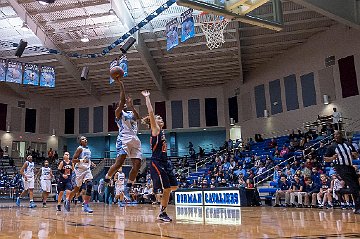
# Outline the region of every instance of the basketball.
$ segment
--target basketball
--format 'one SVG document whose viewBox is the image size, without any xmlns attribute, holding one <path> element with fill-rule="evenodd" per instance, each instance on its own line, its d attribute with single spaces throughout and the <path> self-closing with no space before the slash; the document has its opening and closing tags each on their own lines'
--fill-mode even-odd
<svg viewBox="0 0 360 239">
<path fill-rule="evenodd" d="M 114 66 L 116 67 L 112 67 L 110 70 L 110 74 L 111 78 L 115 80 L 115 79 L 122 78 L 124 75 L 124 70 L 119 66 Z"/>
</svg>

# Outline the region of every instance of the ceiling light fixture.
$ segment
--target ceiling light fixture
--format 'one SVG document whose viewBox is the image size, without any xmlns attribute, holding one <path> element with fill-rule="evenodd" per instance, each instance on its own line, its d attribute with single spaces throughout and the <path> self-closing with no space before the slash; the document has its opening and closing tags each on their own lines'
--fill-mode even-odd
<svg viewBox="0 0 360 239">
<path fill-rule="evenodd" d="M 81 42 L 85 43 L 89 42 L 89 39 L 87 35 L 85 33 L 81 39 Z"/>
<path fill-rule="evenodd" d="M 55 2 L 55 0 L 36 0 L 42 5 L 47 5 Z"/>
</svg>

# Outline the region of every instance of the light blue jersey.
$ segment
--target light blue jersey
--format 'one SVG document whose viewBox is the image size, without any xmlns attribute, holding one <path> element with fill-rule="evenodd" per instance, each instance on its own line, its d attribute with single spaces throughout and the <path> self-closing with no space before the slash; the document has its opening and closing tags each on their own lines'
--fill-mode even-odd
<svg viewBox="0 0 360 239">
<path fill-rule="evenodd" d="M 122 111 L 121 117 L 119 119 L 115 119 L 119 129 L 119 132 L 116 143 L 117 157 L 121 155 L 126 155 L 131 158 L 142 158 L 141 149 L 141 143 L 137 135 L 138 131 L 138 125 L 134 113 L 131 111 Z"/>
<path fill-rule="evenodd" d="M 135 136 L 137 137 L 138 129 L 137 121 L 136 120 L 133 112 L 131 111 L 126 111 L 128 112 L 122 111 L 122 113 L 120 119 L 115 119 L 116 124 L 117 123 L 119 130 L 118 139 L 127 139 L 132 137 Z"/>
<path fill-rule="evenodd" d="M 89 170 L 91 166 L 91 152 L 89 148 L 87 147 L 79 146 L 78 149 L 82 149 L 82 151 L 79 156 L 79 159 L 88 159 L 88 161 L 87 163 L 83 162 L 76 163 L 75 165 L 75 169 L 78 170 L 82 171 Z"/>
<path fill-rule="evenodd" d="M 28 162 L 27 165 L 27 166 L 24 171 L 24 175 L 28 178 L 33 178 L 34 176 L 34 172 L 35 166 L 34 162 L 26 161 Z"/>
</svg>

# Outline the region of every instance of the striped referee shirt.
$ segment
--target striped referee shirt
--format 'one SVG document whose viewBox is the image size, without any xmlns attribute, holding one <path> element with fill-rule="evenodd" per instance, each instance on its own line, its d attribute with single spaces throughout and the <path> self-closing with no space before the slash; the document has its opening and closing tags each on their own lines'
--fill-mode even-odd
<svg viewBox="0 0 360 239">
<path fill-rule="evenodd" d="M 352 152 L 356 152 L 354 146 L 345 140 L 342 140 L 342 143 L 335 142 L 328 148 L 326 153 L 325 156 L 327 157 L 331 157 L 336 154 L 337 154 L 338 158 L 333 162 L 338 165 L 352 165 Z"/>
</svg>

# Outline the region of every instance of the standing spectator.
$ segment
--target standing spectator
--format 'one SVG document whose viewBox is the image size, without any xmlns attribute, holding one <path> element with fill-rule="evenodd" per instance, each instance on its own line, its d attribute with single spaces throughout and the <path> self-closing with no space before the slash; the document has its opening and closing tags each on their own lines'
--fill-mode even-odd
<svg viewBox="0 0 360 239">
<path fill-rule="evenodd" d="M 48 152 L 48 159 L 52 162 L 54 156 L 54 152 L 52 148 L 50 148 Z"/>
<path fill-rule="evenodd" d="M 342 122 L 342 115 L 341 113 L 337 111 L 337 108 L 333 108 L 332 118 L 333 122 L 334 129 L 337 130 L 341 130 Z"/>
<path fill-rule="evenodd" d="M 290 193 L 289 189 L 290 189 L 291 184 L 289 183 L 284 175 L 282 175 L 280 179 L 279 185 L 279 189 L 280 190 L 276 191 L 275 198 L 275 203 L 274 207 L 280 207 L 280 201 L 281 197 L 285 197 L 285 205 L 287 206 L 289 205 Z"/>
<path fill-rule="evenodd" d="M 93 193 L 92 197 L 92 201 L 95 202 L 99 202 L 99 197 L 98 188 L 99 186 L 97 181 L 94 181 L 93 186 L 93 190 L 92 194 Z"/>
<path fill-rule="evenodd" d="M 4 152 L 2 148 L 1 147 L 0 145 L 0 158 L 3 158 Z"/>
<path fill-rule="evenodd" d="M 350 191 L 353 197 L 355 205 L 355 214 L 360 214 L 360 189 L 359 178 L 356 173 L 355 169 L 352 165 L 352 158 L 358 158 L 358 154 L 353 146 L 343 139 L 341 131 L 335 131 L 334 136 L 335 141 L 328 149 L 324 158 L 325 162 L 331 162 L 331 161 L 335 162 L 335 169 L 338 175 L 344 180 Z"/>
</svg>

